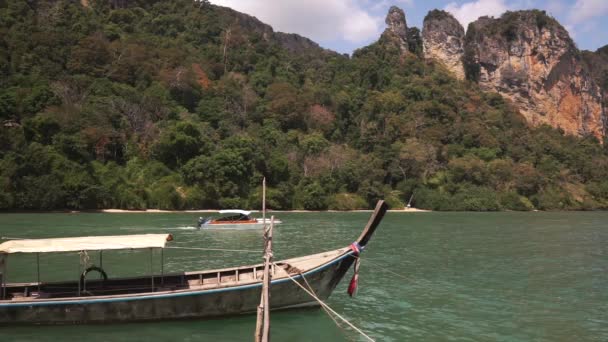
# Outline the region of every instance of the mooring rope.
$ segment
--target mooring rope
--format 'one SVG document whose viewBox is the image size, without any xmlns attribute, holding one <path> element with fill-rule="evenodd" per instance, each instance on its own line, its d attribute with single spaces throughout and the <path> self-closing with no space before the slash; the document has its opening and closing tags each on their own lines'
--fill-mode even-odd
<svg viewBox="0 0 608 342">
<path fill-rule="evenodd" d="M 285 273 L 289 279 L 293 281 L 296 284 L 303 290 L 312 297 L 319 302 L 320 305 L 332 313 L 339 318 L 349 326 L 356 331 L 366 338 L 370 341 L 374 342 L 376 341 L 369 336 L 360 329 L 355 326 L 334 310 L 330 307 L 314 294 L 308 290 L 301 284 L 294 279 L 286 270 Z M 280 267 L 274 262 L 275 267 Z"/>
<path fill-rule="evenodd" d="M 312 287 L 308 282 L 303 273 L 301 272 L 299 272 L 299 274 L 302 278 L 306 284 L 306 285 L 311 292 L 316 296 L 316 293 Z M 342 329 L 342 327 L 340 324 L 331 313 L 326 308 L 322 306 L 323 309 L 328 315 L 335 323 L 338 327 Z"/>
<path fill-rule="evenodd" d="M 212 251 L 233 252 L 237 252 L 256 253 L 263 253 L 263 251 L 259 250 L 249 250 L 229 249 L 224 249 L 206 248 L 186 247 L 180 247 L 173 246 L 169 247 L 165 247 L 165 249 L 180 249 L 191 250 Z"/>
<path fill-rule="evenodd" d="M 402 274 L 396 272 L 390 269 L 390 268 L 379 263 L 371 260 L 368 258 L 363 259 L 359 259 L 363 262 L 369 263 L 375 266 L 379 271 L 383 271 L 391 275 L 408 281 L 414 285 L 421 286 L 425 286 L 433 289 L 433 291 L 440 292 L 448 292 L 446 289 L 438 287 L 434 282 L 427 280 L 415 279 Z M 358 256 L 350 255 L 354 258 L 359 258 Z"/>
<path fill-rule="evenodd" d="M 87 252 L 88 251 L 84 250 L 79 252 L 80 257 L 80 261 L 82 265 L 83 265 L 85 270 L 87 269 L 90 259 L 90 257 Z"/>
<path fill-rule="evenodd" d="M 397 273 L 382 265 L 378 263 L 372 261 L 368 258 L 363 259 L 357 256 L 353 255 L 351 255 L 352 257 L 369 263 L 376 266 L 383 271 L 384 271 L 400 278 L 411 281 L 413 280 L 404 275 Z"/>
<path fill-rule="evenodd" d="M 338 327 L 344 331 L 346 331 L 346 330 L 329 310 L 328 311 L 325 307 L 321 306 L 322 308 L 332 320 L 336 325 Z M 311 292 L 316 295 L 315 291 L 314 290 L 307 280 L 302 272 L 299 273 L 302 278 Z M 354 341 L 351 336 L 347 335 L 346 336 L 349 340 Z"/>
</svg>

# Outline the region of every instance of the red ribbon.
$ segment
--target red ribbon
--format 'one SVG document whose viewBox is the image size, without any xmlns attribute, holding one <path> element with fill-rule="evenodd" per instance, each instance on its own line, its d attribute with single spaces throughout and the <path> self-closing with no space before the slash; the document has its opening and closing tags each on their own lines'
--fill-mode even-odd
<svg viewBox="0 0 608 342">
<path fill-rule="evenodd" d="M 347 291 L 350 296 L 352 297 L 356 294 L 358 286 L 359 271 L 360 261 L 359 256 L 362 249 L 356 242 L 350 245 L 351 250 L 353 251 L 353 255 L 356 257 L 355 261 L 354 272 L 353 277 L 352 277 Z"/>
<path fill-rule="evenodd" d="M 350 296 L 352 297 L 356 294 L 358 286 L 358 282 L 359 274 L 358 275 L 359 269 L 359 260 L 358 258 L 355 262 L 355 269 L 353 277 L 352 277 L 347 291 Z"/>
</svg>

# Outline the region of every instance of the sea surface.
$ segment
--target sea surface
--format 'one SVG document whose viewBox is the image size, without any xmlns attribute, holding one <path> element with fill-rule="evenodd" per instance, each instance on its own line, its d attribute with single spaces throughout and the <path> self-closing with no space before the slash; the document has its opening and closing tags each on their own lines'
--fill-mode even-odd
<svg viewBox="0 0 608 342">
<path fill-rule="evenodd" d="M 334 309 L 378 341 L 608 341 L 608 212 L 542 213 L 402 213 L 390 212 L 385 218 L 362 256 L 359 291 L 353 299 L 346 294 L 350 271 L 327 302 Z M 224 249 L 262 250 L 262 233 L 258 231 L 198 231 L 194 227 L 199 214 L 181 213 L 113 214 L 78 213 L 74 214 L 0 214 L 0 236 L 27 238 L 156 233 L 172 233 L 175 239 L 170 246 Z M 56 340 L 119 341 L 252 341 L 255 327 L 255 315 L 247 315 L 228 319 L 77 326 L 54 326 L 0 327 L 0 341 L 52 341 Z M 276 213 L 284 223 L 276 227 L 274 240 L 275 260 L 309 254 L 345 246 L 356 240 L 370 213 Z M 320 309 L 306 309 L 271 313 L 271 336 L 273 341 L 364 341 L 356 332 L 338 326 Z M 259 253 L 166 249 L 164 255 L 166 273 L 262 262 Z M 160 252 L 138 251 L 108 251 L 103 253 L 103 265 L 109 276 L 141 275 L 160 270 Z M 80 256 L 76 253 L 41 255 L 41 277 L 43 281 L 78 278 Z M 10 281 L 36 281 L 35 255 L 10 256 L 8 277 Z M 98 264 L 98 253 L 88 253 L 89 262 Z"/>
</svg>

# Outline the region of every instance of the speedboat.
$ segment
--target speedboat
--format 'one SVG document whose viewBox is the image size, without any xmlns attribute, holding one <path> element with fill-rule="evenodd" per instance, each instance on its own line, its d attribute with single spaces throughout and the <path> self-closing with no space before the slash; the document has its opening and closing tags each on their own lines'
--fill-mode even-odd
<svg viewBox="0 0 608 342">
<path fill-rule="evenodd" d="M 251 216 L 251 211 L 233 209 L 231 210 L 220 210 L 218 214 L 223 215 L 216 218 L 214 217 L 199 217 L 197 228 L 200 229 L 247 229 L 262 228 L 265 224 L 270 224 L 270 218 L 267 218 L 265 223 L 263 218 L 255 218 Z M 278 224 L 283 223 L 275 218 L 274 220 L 274 224 Z"/>
</svg>

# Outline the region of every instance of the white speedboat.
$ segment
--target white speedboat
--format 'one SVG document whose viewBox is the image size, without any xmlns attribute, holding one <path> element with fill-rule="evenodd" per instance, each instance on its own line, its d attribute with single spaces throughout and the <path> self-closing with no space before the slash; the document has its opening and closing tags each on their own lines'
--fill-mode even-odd
<svg viewBox="0 0 608 342">
<path fill-rule="evenodd" d="M 223 216 L 215 217 L 206 217 L 208 218 L 201 217 L 199 218 L 197 227 L 200 229 L 252 229 L 263 228 L 264 224 L 264 218 L 255 218 L 251 216 L 251 211 L 232 209 L 234 210 L 220 210 L 219 214 Z M 283 223 L 275 217 L 274 224 L 278 224 Z M 270 218 L 266 216 L 266 224 L 270 224 Z"/>
</svg>

